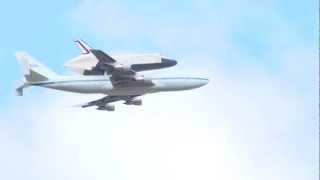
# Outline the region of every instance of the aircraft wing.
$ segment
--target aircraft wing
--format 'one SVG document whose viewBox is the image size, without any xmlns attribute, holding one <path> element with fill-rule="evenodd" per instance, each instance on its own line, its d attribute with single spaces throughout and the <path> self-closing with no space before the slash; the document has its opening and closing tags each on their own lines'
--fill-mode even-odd
<svg viewBox="0 0 320 180">
<path fill-rule="evenodd" d="M 133 95 L 131 96 L 106 96 L 100 99 L 96 100 L 80 105 L 79 105 L 80 107 L 85 108 L 93 106 L 97 106 L 97 109 L 100 110 L 114 111 L 114 106 L 108 104 L 110 103 L 123 100 L 124 102 L 125 100 L 125 104 L 130 105 L 140 105 L 142 104 L 141 100 L 135 100 L 134 98 L 140 95 Z"/>
</svg>

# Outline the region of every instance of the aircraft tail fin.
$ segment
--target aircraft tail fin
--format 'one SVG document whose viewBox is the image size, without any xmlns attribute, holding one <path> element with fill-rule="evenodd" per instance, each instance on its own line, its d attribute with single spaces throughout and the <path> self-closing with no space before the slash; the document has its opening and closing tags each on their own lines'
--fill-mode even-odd
<svg viewBox="0 0 320 180">
<path fill-rule="evenodd" d="M 28 83 L 38 82 L 42 81 L 46 81 L 53 78 L 57 77 L 58 75 L 47 67 L 36 60 L 26 52 L 18 52 L 17 54 L 16 52 L 16 57 L 21 64 L 22 68 L 22 71 L 25 79 L 24 81 Z"/>
</svg>

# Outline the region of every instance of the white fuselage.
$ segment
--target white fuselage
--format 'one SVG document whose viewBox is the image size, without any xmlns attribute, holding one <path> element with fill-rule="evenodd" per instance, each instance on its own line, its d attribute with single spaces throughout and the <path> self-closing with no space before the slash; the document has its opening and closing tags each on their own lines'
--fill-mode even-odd
<svg viewBox="0 0 320 180">
<path fill-rule="evenodd" d="M 43 82 L 33 83 L 29 85 L 45 87 L 60 90 L 79 93 L 94 93 L 105 94 L 113 96 L 141 95 L 145 94 L 152 93 L 167 91 L 174 91 L 187 90 L 197 88 L 207 84 L 209 79 L 199 78 L 152 78 L 146 79 L 152 81 L 153 85 L 143 86 L 138 85 L 124 86 L 114 86 L 111 82 L 108 77 L 104 76 L 74 76 L 66 77 L 68 76 L 63 76 L 56 79 Z"/>
</svg>

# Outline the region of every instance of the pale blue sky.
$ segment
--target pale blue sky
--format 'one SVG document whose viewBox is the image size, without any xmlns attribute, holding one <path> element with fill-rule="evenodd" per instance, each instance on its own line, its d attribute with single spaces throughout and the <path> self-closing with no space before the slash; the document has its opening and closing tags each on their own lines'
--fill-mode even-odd
<svg viewBox="0 0 320 180">
<path fill-rule="evenodd" d="M 54 118 L 47 120 L 46 116 L 51 115 L 58 119 L 66 119 L 65 110 L 58 106 L 70 94 L 46 94 L 47 90 L 34 88 L 26 91 L 26 96 L 21 98 L 14 97 L 14 89 L 21 76 L 19 67 L 13 54 L 18 51 L 27 51 L 59 73 L 67 73 L 63 66 L 64 62 L 80 53 L 72 41 L 76 38 L 82 38 L 93 46 L 115 52 L 158 52 L 175 57 L 180 61 L 176 68 L 163 73 L 207 75 L 212 81 L 209 88 L 194 94 L 191 104 L 203 105 L 200 116 L 195 112 L 189 112 L 191 128 L 199 127 L 208 129 L 209 134 L 217 135 L 212 130 L 223 125 L 222 131 L 229 132 L 225 144 L 231 143 L 239 151 L 230 153 L 226 158 L 231 160 L 235 156 L 239 156 L 239 160 L 245 164 L 240 179 L 257 179 L 260 174 L 270 174 L 266 179 L 291 179 L 287 172 L 297 179 L 315 179 L 319 173 L 318 153 L 318 100 L 317 95 L 319 65 L 318 58 L 318 1 L 314 0 L 306 1 L 290 0 L 254 1 L 241 0 L 231 1 L 212 1 L 208 0 L 194 1 L 138 1 L 128 0 L 112 2 L 95 0 L 71 1 L 31 1 L 3 1 L 0 7 L 0 64 L 2 68 L 0 88 L 0 131 L 6 132 L 0 135 L 0 148 L 9 136 L 14 136 L 12 145 L 8 145 L 14 152 L 21 146 L 37 155 L 33 150 L 42 154 L 51 152 L 42 146 L 47 139 L 37 139 L 37 135 L 51 138 L 61 132 L 49 128 L 52 124 L 57 128 L 62 127 L 61 134 L 68 137 L 65 142 L 61 139 L 51 142 L 48 147 L 82 140 L 81 127 L 74 129 L 59 121 L 53 123 Z M 32 180 L 32 174 L 38 170 L 36 166 L 25 172 L 23 164 L 15 169 L 9 166 L 8 171 L 23 171 Z M 186 104 L 177 102 L 170 106 L 182 108 L 167 113 L 185 113 L 182 107 L 189 108 Z M 50 165 L 46 172 L 40 175 L 38 179 L 50 179 L 55 171 L 50 171 Z M 151 108 L 154 104 L 148 103 L 144 113 L 151 114 L 162 106 Z M 89 156 L 84 156 L 84 151 L 79 157 L 68 161 L 84 163 Z M 96 119 L 106 116 L 95 112 L 78 112 L 85 117 L 97 114 Z M 42 124 L 34 114 L 38 108 L 42 110 L 43 120 L 46 124 Z M 115 124 L 107 124 L 109 129 L 112 125 L 134 128 L 128 121 L 124 126 L 119 119 Z M 273 162 L 280 167 L 288 165 L 285 172 L 275 169 L 265 170 L 273 166 Z M 140 109 L 129 109 L 130 117 L 134 116 L 141 117 L 137 113 Z M 6 157 L 22 157 L 31 155 L 17 152 Z M 43 162 L 49 163 L 64 164 L 66 159 L 55 161 L 51 159 Z M 176 122 L 172 119 L 178 129 L 189 125 L 182 122 Z M 12 162 L 26 164 L 31 159 L 23 158 Z M 5 174 L 3 178 L 2 179 L 22 179 L 18 176 L 10 177 L 10 173 Z M 0 154 L 0 168 L 7 167 L 1 160 L 7 154 Z M 158 125 L 141 125 L 144 129 L 153 128 Z M 57 177 L 66 177 L 57 169 Z M 79 171 L 87 168 L 77 166 L 74 171 Z M 74 147 L 57 150 L 69 152 Z M 118 164 L 116 171 L 122 172 L 122 166 Z M 93 161 L 88 160 L 90 164 L 100 163 L 99 160 Z M 133 137 L 140 137 L 131 128 Z M 88 172 L 88 179 L 93 179 L 92 172 Z M 93 165 L 89 168 L 97 168 L 99 173 L 104 171 Z M 104 135 L 101 129 L 102 134 L 90 137 L 100 138 Z M 37 130 L 44 128 L 52 134 Z M 78 122 L 89 123 L 80 117 Z M 133 141 L 146 148 L 144 143 Z M 124 168 L 131 167 L 129 160 Z M 80 143 L 76 148 L 87 146 Z M 141 123 L 150 122 L 134 119 Z M 121 114 L 121 120 L 128 118 Z M 128 174 L 128 179 L 136 176 Z M 51 100 L 54 100 L 51 112 Z M 38 100 L 43 106 L 38 107 Z M 165 127 L 173 125 L 160 124 Z M 204 138 L 192 130 L 200 138 Z M 112 148 L 105 144 L 104 148 Z M 90 145 L 99 148 L 97 144 Z M 222 179 L 228 179 L 221 174 Z M 27 113 L 25 108 L 32 111 Z M 127 108 L 119 111 L 126 112 Z M 105 179 L 110 176 L 101 176 Z"/>
<path fill-rule="evenodd" d="M 224 52 L 220 54 L 227 57 L 220 61 L 231 67 L 240 65 L 244 62 L 262 64 L 266 70 L 275 71 L 281 69 L 280 54 L 286 46 L 306 47 L 312 50 L 316 50 L 317 28 L 317 1 L 302 2 L 298 1 L 271 1 L 253 2 L 242 0 L 231 3 L 215 1 L 205 1 L 205 9 L 195 6 L 194 1 L 159 1 L 155 2 L 143 1 L 122 1 L 114 3 L 133 15 L 136 19 L 140 18 L 153 29 L 168 24 L 176 23 L 180 26 L 204 26 L 200 28 L 208 27 L 214 30 L 217 25 L 223 24 L 225 15 L 233 28 L 225 30 L 231 43 L 243 53 L 247 55 L 245 59 L 240 60 L 230 55 L 231 52 Z M 66 60 L 79 53 L 72 43 L 75 38 L 82 38 L 97 46 L 116 51 L 124 50 L 135 51 L 158 52 L 163 50 L 155 41 L 153 35 L 149 32 L 149 28 L 143 29 L 133 28 L 137 33 L 125 28 L 115 37 L 107 34 L 103 41 L 100 34 L 90 30 L 90 25 L 82 24 L 78 26 L 73 24 L 70 11 L 78 5 L 78 1 L 55 2 L 30 1 L 26 2 L 10 1 L 4 1 L 1 6 L 0 17 L 2 24 L 0 31 L 0 63 L 7 67 L 0 73 L 4 77 L 0 92 L 4 97 L 13 96 L 11 89 L 19 78 L 18 67 L 13 54 L 17 51 L 26 50 L 33 54 L 58 72 L 65 72 L 62 65 Z M 194 44 L 179 46 L 169 52 L 165 49 L 165 53 L 169 53 L 174 55 L 185 52 L 196 51 L 200 53 L 209 54 L 211 44 L 215 44 L 215 48 L 219 48 L 219 43 L 214 43 L 216 35 L 207 38 L 209 31 L 199 35 L 199 42 L 204 44 L 194 51 Z M 229 51 L 221 47 L 218 51 Z M 285 23 L 284 27 L 278 27 L 281 23 Z M 287 28 L 294 31 L 287 33 Z M 188 34 L 180 37 L 187 38 Z M 96 1 L 100 4 L 104 1 Z M 158 22 L 162 23 L 157 27 Z"/>
<path fill-rule="evenodd" d="M 0 18 L 2 25 L 0 36 L 1 62 L 6 64 L 7 68 L 1 73 L 10 75 L 14 80 L 18 78 L 17 74 L 12 72 L 12 68 L 16 68 L 13 55 L 16 51 L 23 50 L 28 50 L 40 58 L 45 58 L 46 63 L 63 72 L 61 64 L 68 58 L 72 57 L 77 51 L 72 44 L 71 40 L 78 37 L 86 39 L 97 46 L 104 43 L 92 31 L 88 31 L 85 26 L 78 29 L 73 27 L 70 23 L 68 16 L 69 11 L 77 5 L 77 1 L 56 1 L 52 2 L 34 1 L 23 2 L 17 1 L 4 1 L 1 7 Z M 310 1 L 306 2 L 296 1 L 254 2 L 246 1 L 235 1 L 236 5 L 240 4 L 241 15 L 234 18 L 234 25 L 231 32 L 228 32 L 235 45 L 251 55 L 253 60 L 262 63 L 266 63 L 266 68 L 276 68 L 278 62 L 269 63 L 269 61 L 263 62 L 263 57 L 267 56 L 272 49 L 265 42 L 265 38 L 273 38 L 268 31 L 272 30 L 278 21 L 277 17 L 297 30 L 301 39 L 311 46 L 315 48 L 317 35 L 317 1 Z M 223 24 L 223 17 L 233 13 L 225 10 L 225 14 L 221 14 L 219 8 L 223 8 L 238 9 L 231 4 L 212 1 L 207 2 L 207 11 L 211 11 L 211 14 L 202 13 L 200 8 L 194 7 L 193 1 L 161 1 L 157 2 L 141 1 L 121 1 L 121 3 L 115 3 L 122 5 L 131 12 L 136 15 L 141 15 L 149 12 L 151 16 L 142 18 L 152 19 L 155 23 L 158 21 L 164 22 L 168 20 L 171 21 L 182 22 L 191 26 L 193 22 L 208 24 L 213 20 L 219 19 Z M 139 36 L 139 44 L 135 43 L 128 45 L 116 39 L 106 43 L 108 48 L 117 50 L 122 48 L 144 50 L 156 50 L 160 49 L 153 42 L 152 36 L 147 32 L 141 32 L 141 34 L 146 33 L 146 36 Z M 272 4 L 266 11 L 264 17 L 255 15 L 255 8 L 260 4 Z M 8 89 L 8 84 L 12 84 L 12 79 L 6 78 L 3 86 Z M 271 39 L 276 43 L 292 43 L 290 42 L 278 42 L 282 39 Z M 286 34 L 279 29 L 278 34 Z M 214 13 L 218 8 L 219 14 Z M 228 62 L 232 66 L 233 62 Z M 273 15 L 274 11 L 278 14 Z"/>
</svg>

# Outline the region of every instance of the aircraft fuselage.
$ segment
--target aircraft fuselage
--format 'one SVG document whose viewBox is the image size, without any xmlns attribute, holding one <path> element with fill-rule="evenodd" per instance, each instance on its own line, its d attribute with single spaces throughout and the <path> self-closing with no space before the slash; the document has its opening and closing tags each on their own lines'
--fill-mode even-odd
<svg viewBox="0 0 320 180">
<path fill-rule="evenodd" d="M 104 76 L 83 76 L 77 77 L 64 77 L 60 79 L 34 83 L 29 85 L 39 86 L 59 90 L 80 93 L 88 93 L 86 94 L 96 93 L 105 94 L 113 96 L 141 95 L 151 93 L 161 92 L 168 91 L 174 91 L 187 90 L 201 87 L 208 83 L 208 79 L 200 78 L 150 78 L 147 80 L 151 80 L 153 84 L 145 86 L 136 85 L 130 86 L 114 86 L 110 80 Z"/>
</svg>

